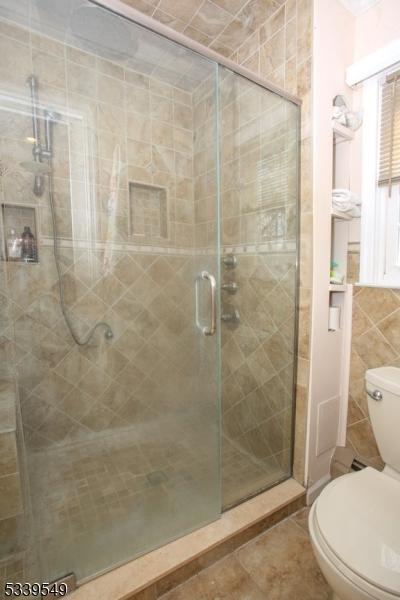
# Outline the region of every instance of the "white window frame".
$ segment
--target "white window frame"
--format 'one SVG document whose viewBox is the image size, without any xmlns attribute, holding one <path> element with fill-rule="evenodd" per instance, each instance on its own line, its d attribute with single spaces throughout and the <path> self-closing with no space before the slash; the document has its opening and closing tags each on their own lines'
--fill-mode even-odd
<svg viewBox="0 0 400 600">
<path fill-rule="evenodd" d="M 388 198 L 388 187 L 377 185 L 378 175 L 379 141 L 380 137 L 379 126 L 381 83 L 382 79 L 392 70 L 398 69 L 398 64 L 396 67 L 369 79 L 364 82 L 363 89 L 363 129 L 362 152 L 362 206 L 360 256 L 360 284 L 366 286 L 400 288 L 399 226 L 400 206 L 400 184 L 393 184 L 391 199 Z"/>
</svg>

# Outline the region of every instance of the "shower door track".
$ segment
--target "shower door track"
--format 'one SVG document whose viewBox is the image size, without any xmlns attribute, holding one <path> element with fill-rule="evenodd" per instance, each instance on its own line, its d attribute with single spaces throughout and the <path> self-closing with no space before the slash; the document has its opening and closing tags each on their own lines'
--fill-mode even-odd
<svg viewBox="0 0 400 600">
<path fill-rule="evenodd" d="M 94 4 L 107 9 L 137 24 L 189 49 L 218 64 L 236 73 L 269 91 L 274 93 L 298 106 L 301 106 L 302 101 L 296 96 L 286 91 L 280 87 L 264 79 L 259 77 L 246 68 L 241 66 L 203 45 L 172 29 L 165 25 L 118 0 L 89 0 L 91 4 Z"/>
</svg>

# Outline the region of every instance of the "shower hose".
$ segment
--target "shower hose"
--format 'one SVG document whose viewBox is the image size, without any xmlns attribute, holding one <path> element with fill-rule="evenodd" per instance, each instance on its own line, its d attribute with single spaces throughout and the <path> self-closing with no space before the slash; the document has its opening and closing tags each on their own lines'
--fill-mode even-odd
<svg viewBox="0 0 400 600">
<path fill-rule="evenodd" d="M 105 328 L 105 338 L 109 340 L 113 338 L 113 333 L 111 328 L 106 322 L 102 321 L 95 324 L 86 335 L 85 337 L 81 338 L 76 333 L 72 324 L 65 305 L 64 288 L 59 257 L 59 242 L 57 225 L 55 212 L 54 197 L 53 174 L 51 160 L 49 158 L 49 171 L 48 176 L 50 212 L 51 212 L 53 235 L 53 250 L 58 280 L 59 295 L 62 314 L 72 337 L 76 344 L 80 346 L 84 346 L 89 343 L 98 328 Z"/>
</svg>

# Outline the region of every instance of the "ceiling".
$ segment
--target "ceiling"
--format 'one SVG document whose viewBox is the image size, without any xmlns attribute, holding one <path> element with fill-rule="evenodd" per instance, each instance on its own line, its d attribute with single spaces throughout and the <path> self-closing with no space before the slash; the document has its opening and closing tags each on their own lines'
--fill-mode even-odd
<svg viewBox="0 0 400 600">
<path fill-rule="evenodd" d="M 356 16 L 359 16 L 374 6 L 378 4 L 381 0 L 340 0 L 341 3 L 351 12 Z"/>
</svg>

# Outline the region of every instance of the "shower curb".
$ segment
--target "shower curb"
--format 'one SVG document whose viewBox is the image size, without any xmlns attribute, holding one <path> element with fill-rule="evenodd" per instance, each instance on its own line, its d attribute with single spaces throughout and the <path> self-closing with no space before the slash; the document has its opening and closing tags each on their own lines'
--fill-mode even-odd
<svg viewBox="0 0 400 600">
<path fill-rule="evenodd" d="M 72 600 L 155 600 L 259 535 L 306 505 L 305 489 L 294 479 L 290 479 L 223 513 L 220 519 L 147 554 L 129 562 L 82 585 L 68 596 Z"/>
</svg>

